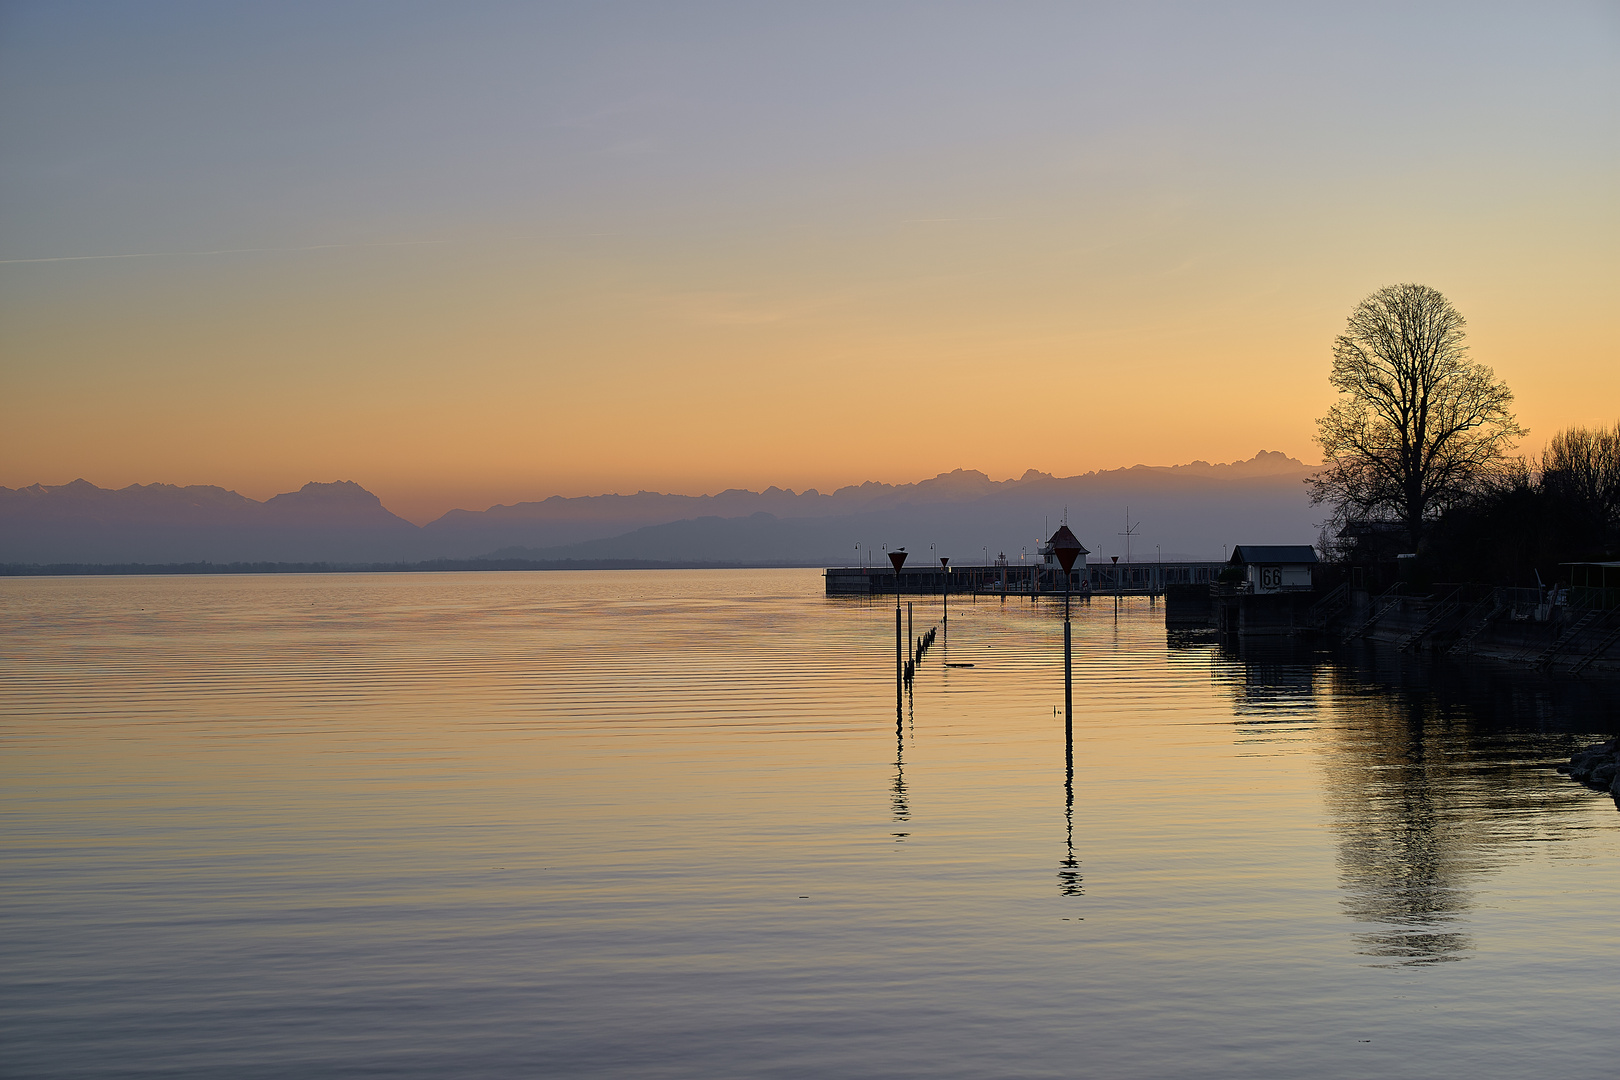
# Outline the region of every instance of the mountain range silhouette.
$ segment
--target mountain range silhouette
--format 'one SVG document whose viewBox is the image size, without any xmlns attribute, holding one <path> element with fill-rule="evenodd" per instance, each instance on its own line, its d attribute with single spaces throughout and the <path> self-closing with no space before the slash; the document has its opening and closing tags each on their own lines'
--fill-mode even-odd
<svg viewBox="0 0 1620 1080">
<path fill-rule="evenodd" d="M 1134 467 L 1059 477 L 1034 470 L 1004 481 L 961 469 L 909 484 L 862 483 L 828 493 L 772 488 L 694 496 L 647 492 L 547 499 L 472 511 L 455 509 L 422 527 L 390 513 L 378 497 L 355 482 L 312 483 L 261 502 L 217 486 L 134 485 L 108 490 L 81 479 L 65 485 L 0 488 L 0 564 L 75 564 L 279 562 L 382 563 L 436 559 L 627 560 L 758 565 L 844 565 L 883 545 L 950 556 L 959 564 L 1032 549 L 1064 516 L 1096 558 L 1123 552 L 1126 505 L 1133 521 L 1132 558 L 1215 558 L 1231 543 L 1312 543 L 1322 511 L 1309 505 L 1303 481 L 1315 468 L 1276 451 L 1262 451 L 1246 461 Z"/>
</svg>

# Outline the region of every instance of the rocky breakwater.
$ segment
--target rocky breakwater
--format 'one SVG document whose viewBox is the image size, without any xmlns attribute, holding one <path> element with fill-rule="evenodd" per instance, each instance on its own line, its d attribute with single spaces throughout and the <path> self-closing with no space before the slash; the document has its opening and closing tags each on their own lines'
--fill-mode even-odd
<svg viewBox="0 0 1620 1080">
<path fill-rule="evenodd" d="M 1558 767 L 1560 771 L 1585 784 L 1608 792 L 1620 799 L 1620 737 L 1581 749 L 1572 756 L 1569 765 Z"/>
</svg>

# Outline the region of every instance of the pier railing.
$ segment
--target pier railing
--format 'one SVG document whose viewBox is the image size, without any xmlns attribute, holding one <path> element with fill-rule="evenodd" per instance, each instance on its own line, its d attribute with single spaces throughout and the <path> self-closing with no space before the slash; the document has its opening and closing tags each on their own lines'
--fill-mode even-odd
<svg viewBox="0 0 1620 1080">
<path fill-rule="evenodd" d="M 824 570 L 827 595 L 918 594 L 953 594 L 1062 595 L 1065 590 L 1063 569 L 1038 562 L 1010 562 L 1004 565 L 952 565 L 947 572 L 936 566 L 905 567 L 897 574 L 889 567 L 835 567 Z M 1097 595 L 1161 595 L 1167 585 L 1188 584 L 1205 585 L 1215 580 L 1224 564 L 1216 562 L 1158 562 L 1115 565 L 1101 562 L 1075 567 L 1069 576 L 1068 591 L 1074 596 Z"/>
</svg>

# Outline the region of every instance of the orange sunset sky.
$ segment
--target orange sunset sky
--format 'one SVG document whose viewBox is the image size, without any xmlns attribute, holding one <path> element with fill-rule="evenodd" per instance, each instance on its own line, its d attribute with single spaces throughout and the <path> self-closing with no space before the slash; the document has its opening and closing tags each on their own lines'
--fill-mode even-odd
<svg viewBox="0 0 1620 1080">
<path fill-rule="evenodd" d="M 1529 453 L 1563 425 L 1612 423 L 1620 412 L 1620 9 L 1613 4 L 1483 5 L 760 4 L 190 4 L 11 3 L 0 9 L 0 484 L 214 483 L 260 498 L 315 480 L 355 479 L 410 519 L 557 494 L 910 481 L 962 466 L 1003 476 L 1237 458 L 1272 448 L 1314 462 L 1313 420 L 1329 406 L 1328 349 L 1354 303 L 1378 286 L 1413 280 L 1441 289 L 1468 318 L 1472 351 L 1515 389 Z"/>
</svg>

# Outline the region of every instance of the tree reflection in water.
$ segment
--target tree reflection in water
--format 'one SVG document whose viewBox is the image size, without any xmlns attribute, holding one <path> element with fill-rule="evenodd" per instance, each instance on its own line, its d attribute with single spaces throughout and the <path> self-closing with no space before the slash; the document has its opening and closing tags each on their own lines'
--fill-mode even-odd
<svg viewBox="0 0 1620 1080">
<path fill-rule="evenodd" d="M 1361 952 L 1391 964 L 1430 964 L 1465 959 L 1473 945 L 1459 923 L 1472 904 L 1475 880 L 1529 851 L 1528 842 L 1558 842 L 1576 822 L 1567 812 L 1587 806 L 1592 795 L 1553 770 L 1574 748 L 1620 717 L 1620 686 L 1543 678 L 1497 665 L 1456 664 L 1401 653 L 1380 643 L 1328 650 L 1297 642 L 1242 639 L 1206 644 L 1185 636 L 1170 642 L 1173 649 L 1216 648 L 1215 677 L 1231 691 L 1240 737 L 1257 741 L 1310 740 L 1322 755 L 1326 803 L 1338 836 L 1338 865 L 1345 913 L 1366 928 L 1353 936 Z"/>
</svg>

